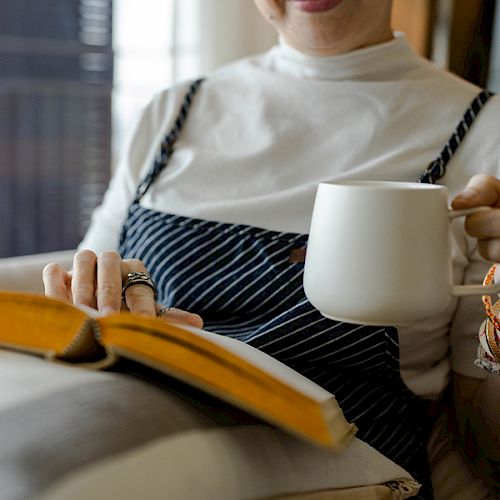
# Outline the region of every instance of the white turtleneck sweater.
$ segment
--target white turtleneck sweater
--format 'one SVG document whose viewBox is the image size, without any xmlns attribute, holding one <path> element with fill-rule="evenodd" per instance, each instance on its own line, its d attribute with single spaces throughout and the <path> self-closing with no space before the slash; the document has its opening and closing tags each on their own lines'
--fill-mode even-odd
<svg viewBox="0 0 500 500">
<path fill-rule="evenodd" d="M 319 182 L 347 179 L 414 181 L 447 141 L 468 105 L 479 91 L 477 87 L 439 69 L 413 52 L 404 36 L 398 34 L 392 41 L 338 56 L 314 57 L 303 54 L 282 43 L 266 53 L 230 64 L 210 74 L 198 94 L 171 161 L 142 202 L 145 206 L 161 211 L 199 218 L 252 225 L 272 230 L 302 233 L 308 232 L 316 188 Z M 484 373 L 473 365 L 477 344 L 477 331 L 482 320 L 481 298 L 475 297 L 452 302 L 441 314 L 412 327 L 399 327 L 402 378 L 415 393 L 429 397 L 437 396 L 446 386 L 450 369 L 480 379 Z M 183 83 L 158 94 L 144 111 L 130 140 L 101 207 L 95 211 L 92 224 L 81 246 L 98 251 L 117 248 L 120 230 L 139 181 L 151 167 L 159 144 L 172 125 L 189 83 Z M 449 187 L 450 198 L 461 190 L 472 175 L 479 172 L 500 176 L 500 98 L 493 98 L 487 104 L 451 162 L 443 182 Z M 474 241 L 465 235 L 461 219 L 453 227 L 453 251 L 455 282 L 481 282 L 488 265 L 478 257 Z"/>
</svg>

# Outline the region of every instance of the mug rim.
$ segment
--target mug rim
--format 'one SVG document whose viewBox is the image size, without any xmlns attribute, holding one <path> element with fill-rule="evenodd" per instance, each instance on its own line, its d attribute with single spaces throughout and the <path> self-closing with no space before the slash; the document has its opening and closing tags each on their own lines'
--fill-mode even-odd
<svg viewBox="0 0 500 500">
<path fill-rule="evenodd" d="M 328 181 L 322 182 L 318 185 L 341 187 L 352 187 L 360 189 L 379 189 L 384 188 L 388 190 L 393 190 L 397 191 L 406 190 L 410 191 L 423 190 L 447 190 L 446 186 L 432 184 L 413 182 L 389 181 L 367 180 L 342 180 L 340 181 Z"/>
</svg>

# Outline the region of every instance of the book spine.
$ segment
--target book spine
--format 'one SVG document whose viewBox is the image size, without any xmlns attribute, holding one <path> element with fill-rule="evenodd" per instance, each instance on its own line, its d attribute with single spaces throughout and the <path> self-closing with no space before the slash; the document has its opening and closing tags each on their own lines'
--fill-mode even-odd
<svg viewBox="0 0 500 500">
<path fill-rule="evenodd" d="M 106 368 L 114 364 L 117 359 L 117 355 L 111 350 L 102 345 L 100 341 L 100 328 L 98 323 L 95 319 L 88 317 L 84 322 L 75 336 L 61 354 L 47 356 L 51 361 L 58 362 L 76 364 L 80 367 L 96 369 L 101 369 Z"/>
</svg>

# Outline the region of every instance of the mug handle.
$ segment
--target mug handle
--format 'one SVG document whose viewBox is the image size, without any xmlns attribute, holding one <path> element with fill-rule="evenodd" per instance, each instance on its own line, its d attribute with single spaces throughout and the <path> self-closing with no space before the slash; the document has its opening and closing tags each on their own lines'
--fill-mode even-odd
<svg viewBox="0 0 500 500">
<path fill-rule="evenodd" d="M 452 285 L 451 292 L 450 292 L 452 296 L 458 297 L 474 295 L 483 295 L 500 293 L 500 283 L 493 285 Z M 454 210 L 450 208 L 448 216 L 450 220 L 460 217 L 464 217 L 472 214 L 491 210 L 493 208 L 486 206 L 481 206 L 468 209 Z"/>
</svg>

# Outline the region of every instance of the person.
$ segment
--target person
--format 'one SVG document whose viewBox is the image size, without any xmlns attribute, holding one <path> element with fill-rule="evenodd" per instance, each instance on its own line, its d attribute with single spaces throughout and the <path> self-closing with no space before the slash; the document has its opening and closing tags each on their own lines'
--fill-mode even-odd
<svg viewBox="0 0 500 500">
<path fill-rule="evenodd" d="M 452 378 L 455 402 L 470 416 L 474 436 L 492 461 L 498 460 L 500 378 L 475 366 L 477 333 L 484 316 L 479 298 L 454 299 L 443 312 L 419 324 L 390 327 L 356 326 L 325 319 L 306 301 L 302 287 L 303 256 L 317 183 L 345 179 L 439 182 L 447 185 L 455 208 L 487 205 L 495 209 L 468 216 L 465 229 L 459 221 L 452 225 L 454 282 L 480 282 L 489 267 L 485 259 L 500 260 L 500 127 L 500 99 L 438 68 L 414 53 L 404 35 L 390 30 L 392 0 L 255 0 L 258 10 L 279 31 L 279 44 L 268 52 L 231 63 L 201 80 L 180 83 L 158 94 L 144 110 L 111 183 L 74 260 L 71 274 L 54 262 L 43 270 L 47 296 L 97 308 L 106 315 L 126 308 L 136 313 L 181 321 L 245 341 L 269 353 L 334 393 L 348 418 L 359 426 L 358 436 L 412 473 L 424 486 L 420 496 L 431 498 L 424 448 L 428 436 L 427 401 L 439 401 Z"/>
</svg>

